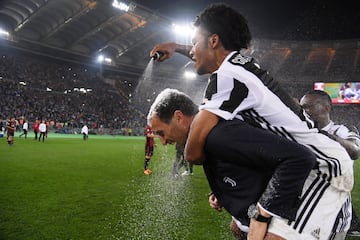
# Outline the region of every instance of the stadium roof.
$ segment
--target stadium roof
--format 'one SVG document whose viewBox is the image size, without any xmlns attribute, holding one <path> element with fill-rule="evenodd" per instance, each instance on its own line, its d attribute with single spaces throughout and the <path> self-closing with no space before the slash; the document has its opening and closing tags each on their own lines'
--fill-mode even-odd
<svg viewBox="0 0 360 240">
<path fill-rule="evenodd" d="M 130 8 L 128 12 L 123 11 L 113 7 L 113 0 L 3 0 L 0 4 L 0 27 L 9 33 L 7 44 L 12 46 L 53 56 L 80 61 L 81 58 L 94 59 L 100 54 L 113 59 L 113 65 L 143 68 L 149 61 L 148 54 L 152 47 L 159 42 L 175 40 L 170 26 L 175 21 L 187 20 L 192 21 L 199 12 L 210 3 L 218 1 L 161 0 L 157 1 L 139 0 L 131 2 L 124 1 Z M 353 1 L 331 1 L 325 0 L 292 2 L 294 1 L 278 1 L 255 0 L 249 1 L 229 0 L 224 2 L 236 8 L 246 16 L 249 22 L 254 38 L 266 38 L 284 40 L 310 40 L 360 38 L 360 11 Z"/>
</svg>

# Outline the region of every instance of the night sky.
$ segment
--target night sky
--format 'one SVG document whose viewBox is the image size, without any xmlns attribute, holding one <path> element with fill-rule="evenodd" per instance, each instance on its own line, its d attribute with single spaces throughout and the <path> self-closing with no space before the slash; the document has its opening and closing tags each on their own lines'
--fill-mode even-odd
<svg viewBox="0 0 360 240">
<path fill-rule="evenodd" d="M 242 13 L 248 20 L 251 31 L 254 38 L 263 38 L 285 40 L 327 40 L 360 38 L 360 8 L 356 1 L 344 0 L 340 1 L 334 0 L 305 0 L 301 1 L 285 0 L 253 0 L 249 1 L 241 0 L 225 0 L 221 1 L 230 5 Z M 155 1 L 143 0 L 136 0 L 135 2 L 155 11 L 175 21 L 192 21 L 197 14 L 209 4 L 218 2 L 220 1 L 200 0 L 159 0 Z"/>
</svg>

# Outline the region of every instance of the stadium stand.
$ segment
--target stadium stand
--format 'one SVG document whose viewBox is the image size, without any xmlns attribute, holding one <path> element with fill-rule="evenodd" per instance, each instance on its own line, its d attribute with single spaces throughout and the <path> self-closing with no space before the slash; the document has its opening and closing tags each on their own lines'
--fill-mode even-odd
<svg viewBox="0 0 360 240">
<path fill-rule="evenodd" d="M 49 130 L 58 131 L 61 125 L 62 132 L 77 132 L 84 122 L 91 126 L 89 132 L 99 134 L 101 128 L 104 133 L 125 135 L 131 127 L 133 135 L 142 135 L 146 120 L 146 115 L 150 105 L 159 92 L 166 87 L 176 88 L 194 97 L 194 102 L 201 103 L 203 89 L 206 85 L 206 76 L 199 76 L 194 80 L 184 80 L 182 73 L 184 62 L 173 62 L 153 67 L 153 72 L 150 77 L 141 75 L 143 69 L 137 74 L 127 74 L 115 68 L 108 67 L 101 69 L 98 65 L 85 63 L 61 60 L 0 45 L 2 54 L 0 60 L 0 88 L 1 96 L 0 109 L 1 117 L 5 119 L 13 115 L 18 119 L 25 117 L 29 120 L 30 125 L 37 119 L 45 119 L 53 123 Z M 356 82 L 360 80 L 359 64 L 360 54 L 357 40 L 330 41 L 294 41 L 254 40 L 253 47 L 250 53 L 266 69 L 296 98 L 300 98 L 305 92 L 314 87 L 314 82 Z M 350 126 L 355 126 L 359 129 L 360 104 L 338 104 L 334 106 L 333 119 Z"/>
</svg>

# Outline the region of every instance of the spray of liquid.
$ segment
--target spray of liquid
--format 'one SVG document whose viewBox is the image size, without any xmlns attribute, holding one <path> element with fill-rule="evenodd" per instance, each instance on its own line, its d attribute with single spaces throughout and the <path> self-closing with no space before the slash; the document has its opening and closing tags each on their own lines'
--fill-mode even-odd
<svg viewBox="0 0 360 240">
<path fill-rule="evenodd" d="M 153 72 L 154 60 L 151 58 L 138 82 L 138 84 L 135 90 L 135 92 L 138 92 L 138 89 L 139 91 L 146 81 L 151 81 L 152 73 Z"/>
<path fill-rule="evenodd" d="M 152 58 L 151 57 L 143 73 L 139 79 L 131 100 L 133 106 L 138 110 L 145 113 L 148 109 L 144 108 L 146 104 L 144 104 L 147 100 L 147 96 L 149 93 L 149 89 L 151 89 L 152 81 L 153 68 L 154 64 L 154 59 Z"/>
<path fill-rule="evenodd" d="M 149 86 L 151 83 L 153 70 L 154 62 L 158 60 L 163 56 L 163 53 L 158 51 L 150 58 L 150 59 L 142 75 L 139 80 L 134 92 L 134 97 L 138 97 L 138 98 L 146 95 L 146 90 L 150 89 Z"/>
</svg>

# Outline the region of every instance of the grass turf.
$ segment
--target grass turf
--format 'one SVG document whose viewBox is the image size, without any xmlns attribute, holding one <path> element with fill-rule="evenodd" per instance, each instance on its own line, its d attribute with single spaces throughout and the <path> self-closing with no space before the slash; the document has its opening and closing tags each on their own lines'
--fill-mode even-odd
<svg viewBox="0 0 360 240">
<path fill-rule="evenodd" d="M 32 140 L 32 134 L 26 139 L 16 137 L 14 146 L 8 147 L 5 139 L 0 139 L 0 181 L 1 185 L 0 204 L 0 239 L 112 239 L 232 239 L 228 225 L 230 217 L 226 212 L 218 213 L 208 206 L 207 195 L 209 189 L 201 167 L 195 166 L 195 175 L 176 179 L 171 178 L 172 163 L 175 157 L 175 146 L 156 146 L 150 166 L 154 173 L 148 176 L 143 175 L 144 137 L 90 136 L 88 141 L 83 141 L 80 135 L 64 135 L 50 134 L 44 143 Z M 360 204 L 360 193 L 355 186 L 353 193 L 353 201 L 358 213 Z M 356 179 L 360 179 L 359 174 L 359 163 L 356 162 L 355 169 Z"/>
<path fill-rule="evenodd" d="M 143 174 L 144 147 L 145 137 L 106 137 L 90 136 L 88 141 L 83 141 L 80 135 L 61 135 L 51 134 L 44 143 L 33 140 L 31 135 L 26 139 L 16 137 L 14 146 L 7 146 L 5 139 L 1 139 L 0 150 L 1 154 L 0 169 L 1 192 L 0 199 L 0 239 L 151 239 L 231 239 L 228 226 L 231 217 L 225 212 L 219 214 L 208 206 L 207 195 L 209 189 L 201 167 L 195 166 L 195 175 L 174 180 L 171 173 L 175 152 L 174 146 L 156 146 L 150 166 L 154 173 L 148 176 Z"/>
</svg>

